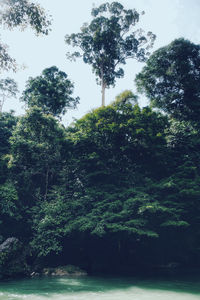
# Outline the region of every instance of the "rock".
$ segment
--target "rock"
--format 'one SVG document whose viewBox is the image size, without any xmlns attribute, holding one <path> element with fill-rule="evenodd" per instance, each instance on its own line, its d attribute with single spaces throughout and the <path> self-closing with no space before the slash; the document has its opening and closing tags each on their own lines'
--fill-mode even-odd
<svg viewBox="0 0 200 300">
<path fill-rule="evenodd" d="M 29 275 L 32 277 L 37 277 L 41 275 L 37 272 L 33 272 Z"/>
<path fill-rule="evenodd" d="M 13 251 L 15 247 L 16 248 L 19 245 L 16 245 L 20 242 L 19 241 L 18 239 L 14 237 L 9 237 L 11 238 L 7 238 L 1 245 L 0 243 L 0 253 L 2 252 L 9 251 Z"/>
<path fill-rule="evenodd" d="M 84 276 L 88 273 L 82 270 L 78 267 L 71 265 L 66 265 L 68 266 L 63 266 L 52 268 L 45 268 L 43 269 L 41 274 L 45 276 Z"/>
<path fill-rule="evenodd" d="M 24 275 L 27 273 L 28 268 L 26 262 L 26 252 L 22 244 L 18 239 L 14 237 L 10 237 L 5 240 L 1 245 L 0 243 L 0 274 L 2 278 L 7 277 L 14 277 Z"/>
</svg>

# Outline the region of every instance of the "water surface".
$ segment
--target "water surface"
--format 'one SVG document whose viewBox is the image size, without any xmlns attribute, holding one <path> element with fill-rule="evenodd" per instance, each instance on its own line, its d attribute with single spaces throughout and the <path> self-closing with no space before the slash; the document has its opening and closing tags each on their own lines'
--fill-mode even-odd
<svg viewBox="0 0 200 300">
<path fill-rule="evenodd" d="M 200 278 L 168 279 L 147 279 L 111 277 L 101 278 L 103 277 L 93 277 L 71 278 L 61 277 L 63 278 L 48 278 L 26 279 L 21 280 L 0 282 L 0 300 L 19 300 L 23 299 L 36 300 L 45 300 L 49 299 L 56 300 L 135 300 L 196 300 L 200 300 Z"/>
</svg>

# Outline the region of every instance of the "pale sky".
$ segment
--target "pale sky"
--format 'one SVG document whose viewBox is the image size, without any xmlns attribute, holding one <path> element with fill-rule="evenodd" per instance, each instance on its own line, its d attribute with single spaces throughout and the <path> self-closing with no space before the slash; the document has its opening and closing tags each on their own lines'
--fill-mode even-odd
<svg viewBox="0 0 200 300">
<path fill-rule="evenodd" d="M 71 62 L 66 59 L 66 52 L 70 50 L 64 41 L 65 34 L 78 33 L 83 22 L 90 22 L 91 18 L 90 12 L 93 5 L 97 6 L 105 2 L 111 2 L 113 1 L 93 0 L 37 0 L 53 18 L 52 30 L 48 36 L 44 36 L 36 37 L 31 29 L 22 32 L 16 29 L 12 32 L 6 31 L 1 28 L 1 37 L 3 42 L 8 44 L 10 54 L 17 60 L 18 64 L 27 66 L 23 69 L 19 70 L 16 74 L 8 73 L 1 74 L 1 78 L 9 76 L 16 80 L 21 92 L 25 87 L 25 83 L 30 76 L 33 77 L 40 75 L 43 69 L 54 65 L 68 74 L 69 79 L 73 81 L 75 87 L 74 96 L 80 96 L 80 103 L 76 109 L 66 113 L 63 122 L 66 126 L 70 124 L 73 118 L 79 118 L 92 109 L 100 106 L 101 102 L 101 95 L 100 86 L 96 85 L 95 77 L 90 66 L 85 64 L 79 59 L 75 62 Z M 145 15 L 141 16 L 138 26 L 146 31 L 152 31 L 157 37 L 154 47 L 152 51 L 168 44 L 176 38 L 183 37 L 199 45 L 200 33 L 200 0 L 122 0 L 118 2 L 123 4 L 125 8 L 136 8 L 138 12 L 145 11 Z M 124 79 L 117 79 L 115 88 L 106 89 L 106 104 L 112 102 L 118 94 L 127 89 L 136 92 L 134 81 L 135 75 L 141 70 L 144 65 L 133 60 L 128 60 L 124 69 L 125 73 Z M 23 104 L 16 99 L 8 99 L 4 107 L 4 111 L 15 110 L 18 115 L 24 113 Z M 147 100 L 140 96 L 140 105 L 147 105 Z"/>
</svg>

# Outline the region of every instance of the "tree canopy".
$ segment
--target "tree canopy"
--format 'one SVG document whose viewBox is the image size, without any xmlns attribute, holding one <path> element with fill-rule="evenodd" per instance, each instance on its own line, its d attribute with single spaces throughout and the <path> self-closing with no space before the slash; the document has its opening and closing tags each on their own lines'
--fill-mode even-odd
<svg viewBox="0 0 200 300">
<path fill-rule="evenodd" d="M 64 143 L 65 131 L 63 127 L 57 122 L 53 116 L 44 114 L 43 113 L 41 108 L 34 106 L 27 113 L 24 117 L 20 119 L 16 126 L 10 141 L 11 145 L 11 155 L 9 159 L 9 166 L 13 171 L 13 175 L 19 187 L 23 182 L 24 184 L 23 191 L 25 196 L 28 192 L 28 197 L 27 201 L 31 203 L 32 198 L 35 203 L 35 199 L 39 199 L 42 197 L 46 198 L 49 188 L 50 182 L 55 184 L 56 179 L 54 178 L 58 177 L 60 163 L 62 163 L 61 153 L 62 143 Z"/>
<path fill-rule="evenodd" d="M 49 28 L 51 24 L 51 18 L 47 15 L 42 7 L 38 4 L 31 2 L 28 0 L 1 0 L 0 17 L 0 25 L 7 29 L 11 30 L 16 27 L 20 27 L 23 31 L 28 25 L 38 34 L 43 34 L 47 35 L 49 31 Z M 0 70 L 7 70 L 11 69 L 15 71 L 16 69 L 16 63 L 15 59 L 10 56 L 8 50 L 8 46 L 6 45 L 0 40 Z"/>
<path fill-rule="evenodd" d="M 188 40 L 182 39 L 177 39 L 168 45 L 157 50 L 152 55 L 148 60 L 146 65 L 141 72 L 136 77 L 136 83 L 140 92 L 144 92 L 154 106 L 159 108 L 176 118 L 183 120 L 199 121 L 200 105 L 200 45 L 196 45 Z"/>
<path fill-rule="evenodd" d="M 38 34 L 48 34 L 49 30 L 49 26 L 51 22 L 46 15 L 43 8 L 38 4 L 33 3 L 28 0 L 2 0 L 1 7 L 1 11 L 0 22 L 3 26 L 9 28 L 7 29 L 12 29 L 15 27 L 20 26 L 24 30 L 27 26 L 31 26 L 34 31 Z"/>
<path fill-rule="evenodd" d="M 121 66 L 125 64 L 127 59 L 131 58 L 143 62 L 149 54 L 149 50 L 152 46 L 156 36 L 150 32 L 145 35 L 142 29 L 135 28 L 135 27 L 139 21 L 140 15 L 135 9 L 130 9 L 126 10 L 120 3 L 116 2 L 108 3 L 108 2 L 101 5 L 97 8 L 93 8 L 91 15 L 94 17 L 90 24 L 85 23 L 81 28 L 81 32 L 76 34 L 66 35 L 65 40 L 67 44 L 80 49 L 81 52 L 77 51 L 71 54 L 68 52 L 67 56 L 71 59 L 78 57 L 82 57 L 84 62 L 91 65 L 97 79 L 97 83 L 102 85 L 102 106 L 105 106 L 105 88 L 109 88 L 110 86 L 114 86 L 116 79 L 124 76 L 124 71 Z"/>
<path fill-rule="evenodd" d="M 74 84 L 68 79 L 68 75 L 54 66 L 45 69 L 40 76 L 29 78 L 21 99 L 26 103 L 26 111 L 23 116 L 15 117 L 13 112 L 7 113 L 0 112 L 0 278 L 16 275 L 30 275 L 41 271 L 44 267 L 72 264 L 82 267 L 90 273 L 99 272 L 137 272 L 172 270 L 171 266 L 179 266 L 181 270 L 200 266 L 200 151 L 199 113 L 200 109 L 200 47 L 186 40 L 179 39 L 158 50 L 149 59 L 146 65 L 136 79 L 138 89 L 146 93 L 151 102 L 148 106 L 141 108 L 138 102 L 138 96 L 129 90 L 122 91 L 110 105 L 93 110 L 66 128 L 61 123 L 60 115 L 70 108 L 74 108 L 80 99 L 73 96 Z M 129 57 L 144 62 L 149 54 L 148 50 L 153 44 L 155 36 L 151 33 L 144 35 L 140 29 L 134 29 L 139 20 L 139 13 L 134 9 L 127 10 L 118 2 L 103 4 L 92 10 L 93 21 L 83 26 L 80 33 L 65 37 L 66 41 L 73 46 L 80 47 L 82 52 L 76 52 L 68 56 L 75 58 L 81 56 L 86 63 L 91 64 L 104 93 L 105 88 L 114 85 L 117 78 L 122 77 L 124 72 L 120 65 L 124 65 Z M 47 34 L 49 23 L 38 6 L 26 0 L 4 0 L 3 5 L 9 11 L 0 17 L 11 27 L 31 24 L 37 33 Z M 0 107 L 6 99 L 16 94 L 17 88 L 16 84 L 11 78 L 0 80 Z M 1 57 L 0 66 L 8 69 L 14 61 Z"/>
<path fill-rule="evenodd" d="M 34 78 L 31 78 L 27 81 L 26 88 L 22 95 L 21 100 L 25 102 L 29 107 L 35 106 L 41 107 L 44 113 L 49 113 L 55 116 L 58 116 L 65 113 L 67 109 L 74 108 L 79 101 L 79 97 L 72 98 L 74 86 L 72 82 L 68 78 L 67 73 L 60 71 L 57 67 L 53 66 L 52 67 L 44 69 L 41 75 Z"/>
<path fill-rule="evenodd" d="M 89 271 L 121 271 L 121 266 L 130 270 L 159 267 L 167 265 L 174 261 L 182 266 L 193 266 L 199 258 L 199 211 L 200 157 L 199 153 L 200 135 L 198 127 L 193 127 L 190 122 L 176 120 L 149 107 L 140 108 L 136 101 L 137 97 L 127 90 L 119 95 L 111 105 L 94 110 L 65 129 L 53 115 L 44 113 L 41 107 L 31 106 L 24 116 L 17 119 L 11 114 L 1 114 L 0 135 L 2 143 L 0 151 L 0 191 L 1 203 L 0 242 L 12 236 L 23 242 L 23 250 L 27 252 L 23 261 L 25 266 L 37 268 L 68 263 L 83 266 Z M 0 269 L 6 273 L 9 259 L 7 255 L 2 256 L 0 251 Z"/>
</svg>

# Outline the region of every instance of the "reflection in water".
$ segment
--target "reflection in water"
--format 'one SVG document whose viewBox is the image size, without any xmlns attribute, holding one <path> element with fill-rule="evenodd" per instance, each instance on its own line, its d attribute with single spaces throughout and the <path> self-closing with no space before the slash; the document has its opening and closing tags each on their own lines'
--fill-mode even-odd
<svg viewBox="0 0 200 300">
<path fill-rule="evenodd" d="M 30 279 L 14 281 L 0 282 L 0 300 L 18 300 L 16 299 L 43 300 L 49 299 L 56 300 L 98 300 L 102 299 L 113 300 L 135 300 L 154 300 L 158 299 L 167 300 L 200 300 L 200 279 L 180 280 L 145 280 L 133 278 L 114 278 L 110 277 L 104 278 L 97 277 L 67 278 L 64 277 L 60 278 L 46 278 Z"/>
</svg>

